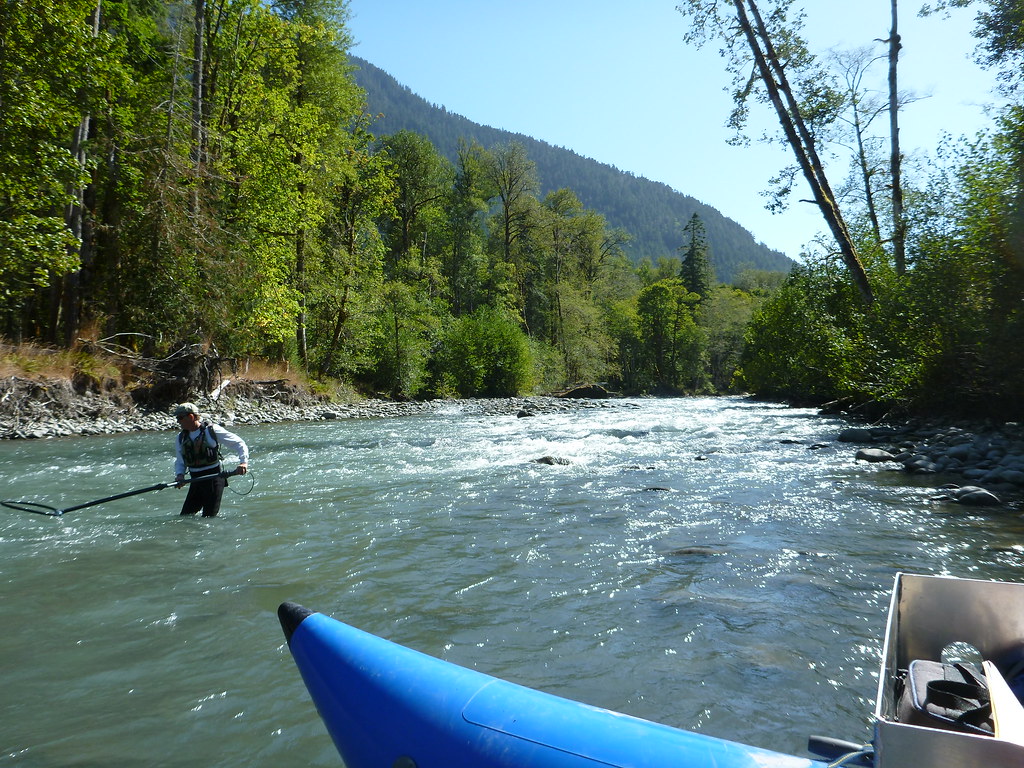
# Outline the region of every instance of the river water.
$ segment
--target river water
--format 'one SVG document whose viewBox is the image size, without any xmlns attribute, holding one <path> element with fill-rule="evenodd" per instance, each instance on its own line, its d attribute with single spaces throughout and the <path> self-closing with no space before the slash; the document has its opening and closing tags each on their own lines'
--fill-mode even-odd
<svg viewBox="0 0 1024 768">
<path fill-rule="evenodd" d="M 337 766 L 341 764 L 291 661 L 276 616 L 278 603 L 289 599 L 429 654 L 552 693 L 692 730 L 803 755 L 809 733 L 867 741 L 889 591 L 897 570 L 1018 581 L 1024 568 L 1024 526 L 1017 513 L 968 511 L 937 500 L 922 480 L 853 461 L 851 447 L 832 442 L 843 424 L 809 411 L 733 398 L 628 401 L 525 418 L 466 413 L 457 405 L 425 415 L 237 428 L 252 448 L 252 475 L 233 479 L 218 519 L 177 517 L 184 492 L 169 488 L 50 518 L 0 507 L 0 763 L 16 766 L 114 768 L 132 766 Z M 61 508 L 170 479 L 173 432 L 0 443 L 0 499 L 30 499 Z M 544 455 L 567 461 L 550 465 L 533 461 Z"/>
</svg>

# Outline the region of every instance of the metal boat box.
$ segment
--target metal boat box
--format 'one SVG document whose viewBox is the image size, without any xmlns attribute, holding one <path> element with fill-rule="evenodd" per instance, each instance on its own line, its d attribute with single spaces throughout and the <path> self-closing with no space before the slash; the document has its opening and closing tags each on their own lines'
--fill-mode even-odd
<svg viewBox="0 0 1024 768">
<path fill-rule="evenodd" d="M 995 667 L 1003 669 L 1024 658 L 1024 584 L 899 573 L 896 577 L 889 610 L 875 710 L 875 768 L 1022 768 L 1024 764 L 1024 710 Z M 897 722 L 896 680 L 901 670 L 906 670 L 913 659 L 946 660 L 942 652 L 964 647 L 963 643 L 973 647 L 988 664 L 984 665 L 992 697 L 996 736 L 983 736 Z"/>
</svg>

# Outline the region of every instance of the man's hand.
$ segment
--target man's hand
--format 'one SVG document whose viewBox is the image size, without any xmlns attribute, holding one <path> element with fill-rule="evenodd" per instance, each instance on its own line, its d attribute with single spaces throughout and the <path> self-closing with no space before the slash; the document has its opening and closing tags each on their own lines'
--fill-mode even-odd
<svg viewBox="0 0 1024 768">
<path fill-rule="evenodd" d="M 184 479 L 185 479 L 183 474 L 179 474 L 176 476 L 175 487 L 178 489 L 182 488 L 185 484 Z"/>
<path fill-rule="evenodd" d="M 241 463 L 236 467 L 235 474 L 243 475 L 247 474 L 247 463 Z"/>
</svg>

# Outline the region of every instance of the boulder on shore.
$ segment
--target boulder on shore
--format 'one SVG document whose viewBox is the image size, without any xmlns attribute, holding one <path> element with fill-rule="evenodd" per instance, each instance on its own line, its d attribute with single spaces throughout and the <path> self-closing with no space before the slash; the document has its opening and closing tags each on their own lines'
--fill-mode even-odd
<svg viewBox="0 0 1024 768">
<path fill-rule="evenodd" d="M 605 399 L 610 397 L 610 393 L 604 388 L 599 385 L 586 385 L 575 387 L 556 396 L 560 398 L 573 399 Z"/>
</svg>

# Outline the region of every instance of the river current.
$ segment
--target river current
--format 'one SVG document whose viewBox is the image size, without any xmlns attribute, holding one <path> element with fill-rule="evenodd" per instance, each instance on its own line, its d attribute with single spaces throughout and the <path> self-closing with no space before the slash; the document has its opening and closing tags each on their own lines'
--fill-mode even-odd
<svg viewBox="0 0 1024 768">
<path fill-rule="evenodd" d="M 925 480 L 854 461 L 851 447 L 833 442 L 843 424 L 815 412 L 737 398 L 624 401 L 524 418 L 467 413 L 457 405 L 417 416 L 236 427 L 252 448 L 252 475 L 232 479 L 219 518 L 178 518 L 183 492 L 168 488 L 53 517 L 0 508 L 0 763 L 14 766 L 114 768 L 152 766 L 340 766 L 340 761 L 294 667 L 275 615 L 278 603 L 289 599 L 423 652 L 548 692 L 679 727 L 801 755 L 810 733 L 867 741 L 889 594 L 897 571 L 1014 580 L 1024 577 L 1024 524 L 1017 513 L 967 510 L 938 500 Z M 173 432 L 0 443 L 0 499 L 29 499 L 61 508 L 172 479 Z"/>
</svg>

